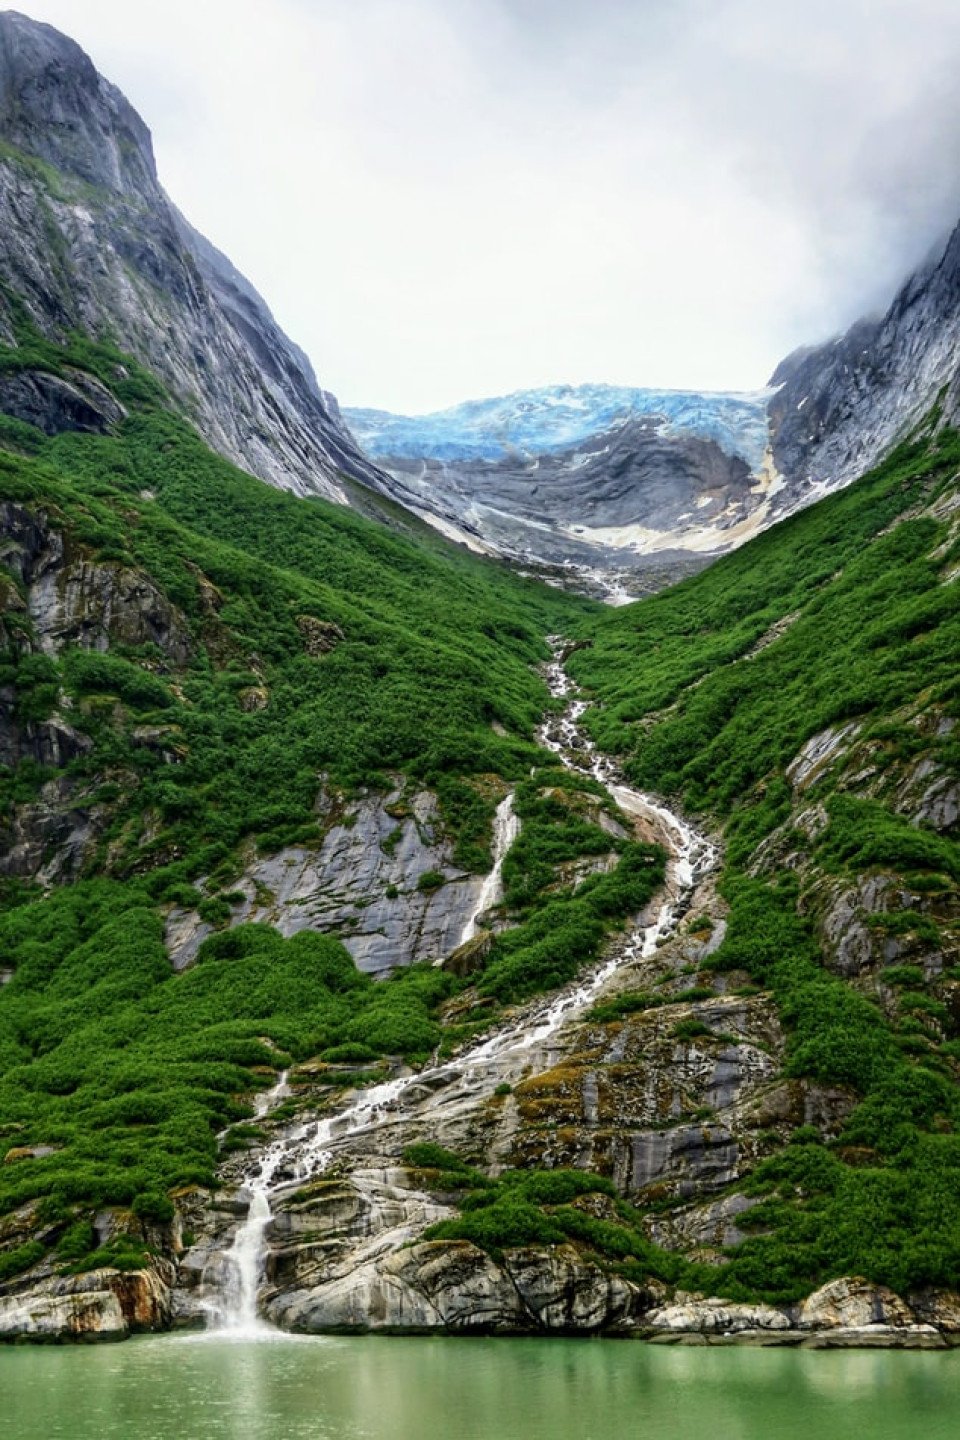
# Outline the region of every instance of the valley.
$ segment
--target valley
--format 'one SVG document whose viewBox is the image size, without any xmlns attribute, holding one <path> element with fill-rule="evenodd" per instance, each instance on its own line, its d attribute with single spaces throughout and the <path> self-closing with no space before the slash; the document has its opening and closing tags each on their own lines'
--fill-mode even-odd
<svg viewBox="0 0 960 1440">
<path fill-rule="evenodd" d="M 783 361 L 766 389 L 741 393 L 557 385 L 416 417 L 340 407 L 244 277 L 184 220 L 160 187 L 147 126 L 72 40 L 11 11 L 0 14 L 0 892 L 0 1340 L 89 1340 L 177 1330 L 214 1348 L 304 1334 L 626 1336 L 667 1344 L 943 1350 L 960 1345 L 960 605 L 960 445 L 956 398 L 957 236 L 903 287 L 885 316 Z"/>
</svg>

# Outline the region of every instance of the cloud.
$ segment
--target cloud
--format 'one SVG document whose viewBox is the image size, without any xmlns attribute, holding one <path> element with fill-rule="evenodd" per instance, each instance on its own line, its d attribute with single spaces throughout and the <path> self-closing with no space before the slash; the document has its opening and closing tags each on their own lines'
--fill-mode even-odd
<svg viewBox="0 0 960 1440">
<path fill-rule="evenodd" d="M 936 245 L 960 212 L 960 90 L 953 82 L 960 53 L 960 5 L 947 0 L 603 0 L 204 0 L 20 0 L 28 12 L 73 34 L 152 125 L 162 177 L 180 208 L 246 271 L 343 401 L 414 410 L 558 379 L 734 388 L 761 385 L 786 349 L 826 335 L 887 300 L 901 277 Z"/>
</svg>

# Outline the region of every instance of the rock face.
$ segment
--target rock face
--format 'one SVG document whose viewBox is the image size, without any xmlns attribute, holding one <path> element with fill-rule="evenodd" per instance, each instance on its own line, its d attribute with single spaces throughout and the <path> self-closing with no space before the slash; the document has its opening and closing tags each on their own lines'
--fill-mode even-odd
<svg viewBox="0 0 960 1440">
<path fill-rule="evenodd" d="M 468 1242 L 426 1242 L 391 1253 L 380 1267 L 371 1266 L 343 1281 L 300 1295 L 293 1291 L 269 1312 L 286 1328 L 312 1332 L 355 1331 L 478 1333 L 619 1333 L 638 1328 L 648 1296 L 638 1285 L 605 1274 L 568 1246 L 544 1248 L 520 1247 L 506 1251 L 498 1261 Z"/>
<path fill-rule="evenodd" d="M 149 1269 L 131 1272 L 103 1269 L 41 1281 L 22 1294 L 0 1295 L 0 1340 L 123 1340 L 133 1333 L 169 1329 L 171 1321 L 171 1289 L 175 1275 L 172 1263 L 157 1259 Z"/>
<path fill-rule="evenodd" d="M 777 390 L 770 402 L 773 455 L 779 470 L 790 477 L 803 504 L 850 482 L 870 466 L 930 409 L 944 386 L 943 417 L 954 421 L 960 409 L 960 369 L 957 359 L 960 336 L 960 226 L 941 255 L 909 277 L 882 318 L 859 321 L 845 335 L 823 346 L 799 350 L 783 361 L 770 380 Z"/>
<path fill-rule="evenodd" d="M 17 627 L 0 619 L 0 641 L 19 655 L 57 657 L 66 646 L 105 653 L 112 645 L 138 646 L 152 643 L 174 666 L 189 660 L 194 648 L 187 620 L 144 571 L 74 550 L 47 511 L 8 501 L 0 504 L 0 560 L 19 585 L 2 582 L 3 608 Z M 60 773 L 44 783 L 35 802 L 12 807 L 0 824 L 0 874 L 52 884 L 76 877 L 100 833 L 106 810 L 90 800 L 97 786 Z M 14 685 L 0 686 L 0 765 L 14 768 L 25 759 L 52 770 L 61 770 L 93 748 L 93 740 L 81 730 L 82 718 L 68 708 L 69 698 L 60 694 L 46 719 L 23 719 Z"/>
<path fill-rule="evenodd" d="M 68 431 L 103 433 L 124 418 L 124 411 L 109 391 L 92 377 L 76 372 L 70 380 L 35 370 L 28 370 L 0 377 L 0 411 L 35 427 L 52 436 Z"/>
<path fill-rule="evenodd" d="M 361 970 L 380 975 L 421 960 L 440 961 L 457 949 L 463 931 L 479 900 L 484 878 L 465 872 L 453 863 L 451 845 L 444 835 L 434 795 L 419 791 L 411 797 L 371 795 L 362 798 L 329 827 L 318 849 L 293 846 L 252 862 L 235 888 L 247 898 L 234 908 L 234 923 L 253 921 L 272 923 L 286 936 L 307 928 L 333 933 L 342 941 Z M 192 914 L 174 910 L 168 921 L 167 942 L 173 965 L 179 970 L 189 964 L 210 929 Z"/>
<path fill-rule="evenodd" d="M 77 328 L 93 335 L 107 334 L 161 378 L 215 449 L 244 468 L 283 488 L 343 500 L 342 474 L 376 485 L 380 477 L 344 428 L 334 398 L 319 389 L 307 358 L 279 329 L 262 299 L 226 259 L 181 217 L 158 183 L 149 130 L 120 92 L 100 75 L 78 45 L 57 31 L 9 10 L 0 15 L 0 278 L 20 297 L 34 326 L 53 339 Z M 118 418 L 74 386 L 37 375 L 4 379 L 0 404 L 43 428 L 98 428 Z M 14 337 L 13 315 L 0 299 L 0 340 L 10 344 Z"/>
</svg>

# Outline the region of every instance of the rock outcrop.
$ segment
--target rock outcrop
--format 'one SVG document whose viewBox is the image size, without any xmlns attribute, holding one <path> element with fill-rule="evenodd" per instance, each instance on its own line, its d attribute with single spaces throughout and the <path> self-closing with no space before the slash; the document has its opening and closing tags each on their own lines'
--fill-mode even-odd
<svg viewBox="0 0 960 1440">
<path fill-rule="evenodd" d="M 305 1293 L 287 1292 L 267 1312 L 285 1328 L 316 1333 L 335 1331 L 529 1334 L 620 1333 L 635 1329 L 643 1314 L 647 1297 L 639 1286 L 604 1273 L 598 1266 L 585 1261 L 573 1247 L 520 1247 L 505 1251 L 498 1261 L 468 1242 L 423 1242 L 390 1254 L 380 1266 L 369 1266 L 348 1278 Z"/>
<path fill-rule="evenodd" d="M 954 421 L 960 411 L 960 366 L 956 360 L 960 343 L 960 227 L 956 228 L 942 253 L 909 276 L 883 317 L 861 320 L 842 336 L 825 345 L 798 350 L 782 362 L 770 380 L 776 391 L 770 403 L 773 454 L 778 469 L 789 477 L 801 503 L 807 503 L 856 479 L 928 412 L 943 390 L 942 417 Z"/>
<path fill-rule="evenodd" d="M 436 797 L 425 790 L 407 796 L 398 791 L 386 796 L 371 794 L 350 803 L 345 813 L 334 813 L 319 847 L 290 846 L 252 861 L 234 887 L 245 898 L 234 906 L 232 923 L 269 922 L 286 936 L 307 928 L 337 934 L 361 970 L 380 975 L 422 960 L 441 961 L 457 949 L 464 929 L 479 900 L 484 880 L 457 867 L 438 812 Z M 167 945 L 175 969 L 185 969 L 212 928 L 191 912 L 172 911 L 167 922 Z"/>
<path fill-rule="evenodd" d="M 34 1284 L 25 1292 L 0 1295 L 0 1340 L 60 1340 L 99 1341 L 122 1340 L 134 1333 L 169 1329 L 171 1322 L 171 1298 L 175 1272 L 171 1262 L 157 1259 L 147 1269 L 132 1271 L 102 1268 L 75 1275 L 55 1276 Z"/>
<path fill-rule="evenodd" d="M 124 418 L 124 410 L 108 389 L 90 376 L 78 371 L 72 372 L 69 379 L 36 370 L 25 370 L 13 374 L 0 376 L 0 411 L 36 428 L 51 436 L 71 431 L 105 433 Z"/>
<path fill-rule="evenodd" d="M 341 420 L 335 399 L 319 388 L 307 358 L 280 330 L 260 296 L 229 261 L 184 220 L 159 185 L 149 130 L 133 108 L 71 39 L 14 11 L 0 13 L 0 281 L 16 293 L 34 327 L 55 340 L 76 329 L 97 336 L 105 333 L 160 378 L 212 447 L 250 472 L 286 489 L 344 500 L 343 475 L 377 486 L 380 472 L 361 453 Z M 33 373 L 2 380 L 0 405 L 50 433 L 63 428 L 100 429 L 118 418 L 85 383 Z M 0 300 L 0 340 L 14 342 L 16 326 L 6 300 Z"/>
</svg>

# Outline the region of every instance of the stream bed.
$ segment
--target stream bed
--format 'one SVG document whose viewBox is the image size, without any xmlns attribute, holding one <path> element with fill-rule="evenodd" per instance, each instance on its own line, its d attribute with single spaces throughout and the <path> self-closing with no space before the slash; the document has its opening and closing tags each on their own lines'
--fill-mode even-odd
<svg viewBox="0 0 960 1440">
<path fill-rule="evenodd" d="M 668 854 L 664 891 L 597 966 L 559 992 L 531 1003 L 514 1019 L 449 1061 L 360 1090 L 340 1109 L 319 1119 L 308 1118 L 285 1130 L 255 1156 L 242 1181 L 250 1211 L 236 1228 L 230 1248 L 216 1253 L 204 1273 L 199 1303 L 211 1331 L 255 1339 L 264 1329 L 261 1288 L 267 1269 L 273 1208 L 278 1197 L 327 1172 L 353 1140 L 394 1133 L 443 1112 L 444 1121 L 491 1098 L 498 1086 L 546 1069 L 553 1060 L 562 1028 L 587 1010 L 616 972 L 641 957 L 649 956 L 675 930 L 698 883 L 717 865 L 718 848 L 704 835 L 657 800 L 624 784 L 613 760 L 599 752 L 581 722 L 588 706 L 564 670 L 563 640 L 553 636 L 554 658 L 545 669 L 549 692 L 563 706 L 546 718 L 537 738 L 568 768 L 587 775 L 604 787 L 624 816 L 642 820 L 657 836 Z M 493 865 L 462 933 L 464 942 L 476 935 L 478 919 L 502 897 L 502 864 L 520 829 L 510 793 L 498 805 L 493 828 Z M 286 1073 L 258 1102 L 257 1117 L 264 1118 L 289 1093 Z M 396 1232 L 396 1245 L 408 1242 L 414 1234 Z"/>
</svg>

